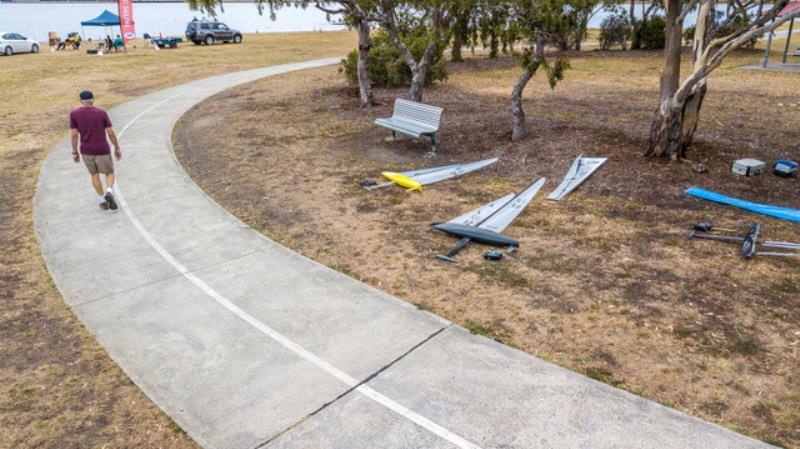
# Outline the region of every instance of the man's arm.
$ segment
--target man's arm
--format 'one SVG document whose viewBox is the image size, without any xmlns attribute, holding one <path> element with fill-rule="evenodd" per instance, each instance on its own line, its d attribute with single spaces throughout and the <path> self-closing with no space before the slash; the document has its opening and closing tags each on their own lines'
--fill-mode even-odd
<svg viewBox="0 0 800 449">
<path fill-rule="evenodd" d="M 112 127 L 107 127 L 106 132 L 114 147 L 115 148 L 114 153 L 116 160 L 120 160 L 122 155 L 119 143 L 116 135 Z"/>
<path fill-rule="evenodd" d="M 81 160 L 78 152 L 78 138 L 79 134 L 77 129 L 73 128 L 71 130 L 71 144 L 73 160 L 77 163 Z"/>
</svg>

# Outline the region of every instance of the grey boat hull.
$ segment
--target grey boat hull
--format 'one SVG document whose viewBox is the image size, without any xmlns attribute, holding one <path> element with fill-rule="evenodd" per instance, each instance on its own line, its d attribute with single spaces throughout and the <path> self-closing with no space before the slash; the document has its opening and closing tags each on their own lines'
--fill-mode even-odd
<svg viewBox="0 0 800 449">
<path fill-rule="evenodd" d="M 430 225 L 435 229 L 439 230 L 451 235 L 462 238 L 466 237 L 473 241 L 481 243 L 499 246 L 514 247 L 518 247 L 519 243 L 516 239 L 488 230 L 477 227 L 448 222 L 436 223 Z"/>
</svg>

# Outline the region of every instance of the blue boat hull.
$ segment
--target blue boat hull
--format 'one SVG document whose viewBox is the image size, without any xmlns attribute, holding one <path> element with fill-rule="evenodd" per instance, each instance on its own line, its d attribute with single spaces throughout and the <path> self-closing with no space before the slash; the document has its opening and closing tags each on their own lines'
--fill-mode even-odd
<svg viewBox="0 0 800 449">
<path fill-rule="evenodd" d="M 715 192 L 696 187 L 692 187 L 685 192 L 691 196 L 721 204 L 733 206 L 745 210 L 772 217 L 795 222 L 800 222 L 800 210 L 786 207 L 757 203 L 726 196 Z"/>
</svg>

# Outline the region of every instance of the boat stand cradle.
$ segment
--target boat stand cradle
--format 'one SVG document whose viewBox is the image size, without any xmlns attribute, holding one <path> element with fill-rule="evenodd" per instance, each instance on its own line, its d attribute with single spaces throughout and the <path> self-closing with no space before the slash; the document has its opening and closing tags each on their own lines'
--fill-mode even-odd
<svg viewBox="0 0 800 449">
<path fill-rule="evenodd" d="M 748 231 L 744 236 L 724 234 L 718 232 L 714 232 L 714 228 L 713 224 L 707 223 L 699 223 L 694 225 L 694 228 L 689 235 L 690 240 L 695 238 L 731 242 L 741 242 L 741 256 L 748 260 L 754 256 L 787 257 L 800 257 L 800 243 L 796 243 L 783 241 L 773 241 L 767 240 L 759 242 L 758 239 L 761 232 L 761 224 L 755 223 L 750 226 Z M 768 248 L 777 248 L 787 250 L 795 250 L 790 252 L 778 251 L 758 251 L 757 245 Z M 731 231 L 729 230 L 718 230 L 721 231 Z"/>
</svg>

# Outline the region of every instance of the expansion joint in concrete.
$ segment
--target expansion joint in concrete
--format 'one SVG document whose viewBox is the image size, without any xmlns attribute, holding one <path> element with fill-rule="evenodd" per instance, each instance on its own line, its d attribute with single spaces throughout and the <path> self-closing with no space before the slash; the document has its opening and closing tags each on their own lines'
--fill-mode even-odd
<svg viewBox="0 0 800 449">
<path fill-rule="evenodd" d="M 381 367 L 366 377 L 361 381 L 343 392 L 330 401 L 325 403 L 321 406 L 304 417 L 253 448 L 258 449 L 264 448 L 281 436 L 313 417 L 360 387 L 366 384 L 397 363 L 402 360 L 413 352 L 432 340 L 453 325 L 447 324 L 420 341 L 398 357 Z"/>
</svg>

